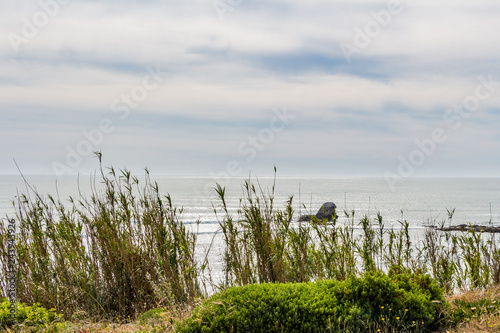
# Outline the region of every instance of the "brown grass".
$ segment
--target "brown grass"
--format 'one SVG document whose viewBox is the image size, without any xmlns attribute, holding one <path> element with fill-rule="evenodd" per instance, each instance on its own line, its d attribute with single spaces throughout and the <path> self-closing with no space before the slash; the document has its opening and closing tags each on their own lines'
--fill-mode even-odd
<svg viewBox="0 0 500 333">
<path fill-rule="evenodd" d="M 500 318 L 498 313 L 494 315 L 483 316 L 473 320 L 468 323 L 461 325 L 455 329 L 445 331 L 447 332 L 454 333 L 468 333 L 491 332 L 500 332 Z"/>
<path fill-rule="evenodd" d="M 483 315 L 468 322 L 460 325 L 457 328 L 446 331 L 452 333 L 468 333 L 491 332 L 500 332 L 500 312 L 498 312 Z M 500 301 L 500 285 L 483 290 L 467 291 L 446 297 L 448 301 L 454 308 L 453 302 L 456 300 L 464 301 L 470 303 L 479 301 L 485 299 Z"/>
</svg>

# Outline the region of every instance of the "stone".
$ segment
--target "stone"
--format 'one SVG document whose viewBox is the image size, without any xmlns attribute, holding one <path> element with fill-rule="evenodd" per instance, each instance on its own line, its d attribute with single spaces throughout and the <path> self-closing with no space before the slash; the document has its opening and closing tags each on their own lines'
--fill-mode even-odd
<svg viewBox="0 0 500 333">
<path fill-rule="evenodd" d="M 319 219 L 328 219 L 330 222 L 333 218 L 333 217 L 336 213 L 336 205 L 332 202 L 327 202 L 325 203 L 324 203 L 315 216 Z"/>
<path fill-rule="evenodd" d="M 477 232 L 496 233 L 500 233 L 500 227 L 491 226 L 479 225 L 474 225 L 470 224 L 468 225 L 464 224 L 460 224 L 460 225 L 451 226 L 445 227 L 446 226 L 439 227 L 435 227 L 437 230 L 450 232 L 451 231 L 460 231 L 465 232 L 472 231 Z"/>
<path fill-rule="evenodd" d="M 315 215 L 303 215 L 299 217 L 299 222 L 311 221 L 313 217 L 318 218 L 316 219 L 322 220 L 327 219 L 328 221 L 332 221 L 336 213 L 336 205 L 332 202 L 325 202 Z"/>
</svg>

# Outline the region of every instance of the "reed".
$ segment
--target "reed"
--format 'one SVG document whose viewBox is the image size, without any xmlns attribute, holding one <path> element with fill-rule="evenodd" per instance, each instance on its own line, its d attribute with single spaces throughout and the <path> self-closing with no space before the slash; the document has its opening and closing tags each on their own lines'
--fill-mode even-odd
<svg viewBox="0 0 500 333">
<path fill-rule="evenodd" d="M 182 211 L 174 207 L 170 196 L 161 197 L 157 183 L 152 182 L 147 169 L 143 184 L 127 170 L 117 172 L 111 167 L 106 175 L 101 163 L 100 171 L 103 190 L 99 191 L 95 189 L 90 197 L 70 198 L 70 205 L 66 204 L 50 196 L 44 201 L 36 191 L 21 197 L 15 205 L 19 222 L 17 248 L 19 265 L 18 276 L 18 295 L 20 300 L 29 304 L 39 303 L 46 308 L 54 308 L 68 319 L 77 312 L 92 318 L 130 318 L 159 305 L 178 304 L 189 302 L 202 295 L 199 282 L 199 268 L 194 256 L 195 252 L 196 235 L 187 230 L 180 218 Z M 0 258 L 3 269 L 7 268 L 8 257 L 3 246 Z M 6 241 L 6 231 L 3 227 L 0 232 L 4 245 Z M 4 283 L 1 288 L 6 292 Z"/>
<path fill-rule="evenodd" d="M 363 215 L 356 224 L 355 212 L 344 211 L 346 223 L 339 223 L 338 215 L 331 221 L 314 219 L 304 222 L 293 222 L 293 196 L 284 205 L 284 209 L 276 209 L 274 197 L 275 183 L 267 191 L 261 188 L 259 182 L 256 187 L 249 178 L 243 185 L 245 195 L 241 200 L 237 217 L 230 216 L 226 204 L 225 189 L 217 185 L 217 192 L 223 213 L 220 225 L 226 245 L 224 259 L 226 278 L 222 287 L 269 282 L 301 282 L 322 279 L 345 280 L 351 276 L 360 276 L 365 273 L 377 271 L 387 272 L 392 271 L 420 274 L 430 274 L 444 290 L 450 293 L 459 289 L 486 288 L 500 283 L 500 250 L 494 234 L 488 239 L 483 233 L 472 230 L 466 233 L 450 233 L 431 228 L 426 229 L 423 240 L 415 243 L 411 240 L 408 221 L 401 219 L 399 228 L 386 229 L 380 212 L 374 219 Z M 452 223 L 454 209 L 448 209 L 448 220 L 441 223 Z M 357 225 L 362 233 L 355 236 L 354 230 Z"/>
<path fill-rule="evenodd" d="M 239 217 L 236 221 L 228 212 L 225 197 L 225 189 L 218 185 L 216 189 L 220 202 L 219 215 L 223 216 L 220 227 L 224 236 L 225 246 L 224 260 L 225 272 L 224 287 L 235 285 L 243 285 L 253 283 L 298 281 L 306 281 L 310 279 L 306 270 L 307 258 L 303 254 L 308 252 L 308 248 L 311 241 L 308 229 L 295 229 L 291 227 L 293 217 L 292 198 L 285 204 L 284 210 L 274 208 L 274 183 L 268 196 L 259 185 L 259 189 L 248 180 L 243 185 L 245 197 L 240 200 Z"/>
</svg>

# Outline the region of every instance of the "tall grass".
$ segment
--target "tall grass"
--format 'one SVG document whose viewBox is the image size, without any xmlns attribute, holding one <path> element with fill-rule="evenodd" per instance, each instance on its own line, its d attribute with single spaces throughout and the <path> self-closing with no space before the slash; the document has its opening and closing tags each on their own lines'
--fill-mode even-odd
<svg viewBox="0 0 500 333">
<path fill-rule="evenodd" d="M 170 196 L 161 197 L 157 183 L 152 182 L 147 171 L 143 184 L 126 170 L 118 173 L 111 167 L 106 175 L 101 165 L 102 192 L 95 189 L 90 197 L 70 198 L 70 206 L 50 196 L 44 201 L 38 193 L 22 196 L 15 205 L 19 222 L 17 248 L 19 265 L 18 278 L 18 296 L 21 301 L 31 304 L 36 302 L 47 308 L 53 308 L 69 317 L 78 312 L 91 317 L 122 318 L 133 317 L 153 307 L 188 302 L 201 295 L 197 263 L 194 256 L 196 236 L 186 229 L 179 217 L 182 212 L 173 206 Z M 1 246 L 0 261 L 5 272 L 8 258 L 5 247 Z M 2 243 L 6 245 L 6 231 L 2 224 L 0 232 Z M 5 284 L 1 285 L 5 294 Z"/>
<path fill-rule="evenodd" d="M 225 246 L 224 258 L 225 272 L 224 286 L 241 285 L 253 283 L 299 281 L 309 281 L 308 273 L 304 271 L 304 262 L 307 258 L 302 257 L 303 249 L 308 247 L 310 241 L 307 232 L 301 229 L 295 229 L 291 227 L 293 216 L 293 211 L 291 207 L 292 197 L 284 210 L 276 210 L 274 206 L 274 184 L 268 196 L 260 195 L 255 186 L 249 181 L 245 181 L 244 186 L 245 200 L 241 200 L 239 212 L 242 218 L 235 220 L 229 213 L 225 198 L 225 189 L 218 185 L 216 191 L 221 202 L 220 209 L 222 211 L 223 219 L 220 225 L 224 238 Z M 293 248 L 289 247 L 288 237 L 294 237 Z"/>
<path fill-rule="evenodd" d="M 268 282 L 300 282 L 321 279 L 344 280 L 351 276 L 360 276 L 366 272 L 395 270 L 399 272 L 426 273 L 436 279 L 441 287 L 450 292 L 459 289 L 485 288 L 500 283 L 500 249 L 494 234 L 487 239 L 483 233 L 472 230 L 466 233 L 449 233 L 440 231 L 436 228 L 427 228 L 421 241 L 412 241 L 408 220 L 399 221 L 400 227 L 387 229 L 380 214 L 373 218 L 363 216 L 356 223 L 355 212 L 343 211 L 347 223 L 340 223 L 337 215 L 331 221 L 314 219 L 304 222 L 294 222 L 293 196 L 289 198 L 281 209 L 276 207 L 274 196 L 275 183 L 267 190 L 262 189 L 257 180 L 257 186 L 249 179 L 243 183 L 244 195 L 241 199 L 237 217 L 231 216 L 226 204 L 225 189 L 217 185 L 216 191 L 220 202 L 220 226 L 224 236 L 225 246 L 224 262 L 225 266 L 225 280 L 221 287 Z M 441 222 L 451 224 L 454 210 L 448 210 L 448 221 Z"/>
<path fill-rule="evenodd" d="M 69 204 L 51 196 L 44 199 L 35 191 L 22 196 L 15 204 L 18 226 L 17 256 L 19 263 L 19 300 L 29 304 L 38 303 L 47 308 L 54 308 L 68 318 L 77 315 L 95 318 L 133 318 L 147 310 L 160 306 L 180 306 L 206 295 L 202 290 L 203 283 L 213 279 L 203 274 L 207 261 L 200 266 L 195 259 L 197 235 L 187 230 L 181 219 L 182 209 L 175 208 L 170 196 L 161 196 L 158 184 L 152 181 L 147 170 L 144 180 L 140 180 L 128 171 L 105 170 L 100 166 L 101 191 L 94 188 L 90 197 L 70 198 Z M 276 179 L 270 188 L 262 188 L 258 181 L 246 180 L 243 184 L 243 196 L 240 200 L 237 216 L 233 216 L 227 204 L 225 188 L 216 185 L 218 204 L 216 209 L 223 241 L 224 276 L 218 288 L 268 282 L 303 282 L 325 279 L 343 280 L 372 271 L 390 271 L 430 274 L 448 293 L 458 289 L 483 288 L 500 284 L 500 251 L 496 238 L 472 230 L 466 233 L 446 233 L 434 228 L 427 229 L 422 240 L 417 242 L 410 237 L 409 222 L 401 218 L 400 228 L 386 228 L 382 215 L 357 217 L 354 211 L 343 211 L 343 222 L 335 215 L 332 221 L 315 219 L 298 223 L 294 218 L 294 196 L 282 203 L 275 203 Z M 0 261 L 5 272 L 8 264 L 7 231 L 2 223 L 0 227 Z M 2 293 L 7 294 L 6 280 L 2 280 Z M 453 210 L 449 210 L 449 220 L 442 223 L 452 223 Z"/>
</svg>

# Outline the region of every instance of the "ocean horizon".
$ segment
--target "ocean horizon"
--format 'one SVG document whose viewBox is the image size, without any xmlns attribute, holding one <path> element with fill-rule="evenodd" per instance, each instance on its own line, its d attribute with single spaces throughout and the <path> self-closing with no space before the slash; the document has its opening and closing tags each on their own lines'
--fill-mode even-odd
<svg viewBox="0 0 500 333">
<path fill-rule="evenodd" d="M 383 177 L 330 177 L 276 176 L 275 193 L 275 208 L 281 208 L 292 195 L 296 218 L 303 214 L 315 214 L 324 202 L 334 202 L 337 207 L 337 213 L 342 220 L 345 211 L 350 212 L 354 211 L 357 218 L 367 215 L 373 217 L 380 213 L 388 225 L 395 224 L 404 220 L 408 221 L 412 229 L 448 220 L 447 209 L 455 211 L 452 222 L 456 224 L 487 224 L 500 225 L 500 178 L 478 177 L 426 177 L 405 179 L 392 189 Z M 240 200 L 243 196 L 242 185 L 250 177 L 235 177 L 219 178 L 196 176 L 163 176 L 151 175 L 151 180 L 158 182 L 161 195 L 170 195 L 175 206 L 183 209 L 182 220 L 187 223 L 213 224 L 218 221 L 213 211 L 219 202 L 214 189 L 217 183 L 226 188 L 226 199 L 231 213 L 237 215 Z M 90 196 L 93 188 L 99 190 L 100 182 L 99 176 L 82 175 L 66 176 L 59 180 L 54 175 L 24 175 L 29 185 L 43 197 L 49 194 L 58 198 L 64 203 L 69 203 L 69 197 Z M 12 215 L 14 211 L 12 204 L 18 194 L 27 193 L 29 189 L 21 175 L 0 175 L 0 216 Z M 270 193 L 274 177 L 258 177 L 251 176 L 250 180 L 262 188 L 265 193 Z M 140 186 L 144 179 L 144 175 L 137 175 Z"/>
</svg>

